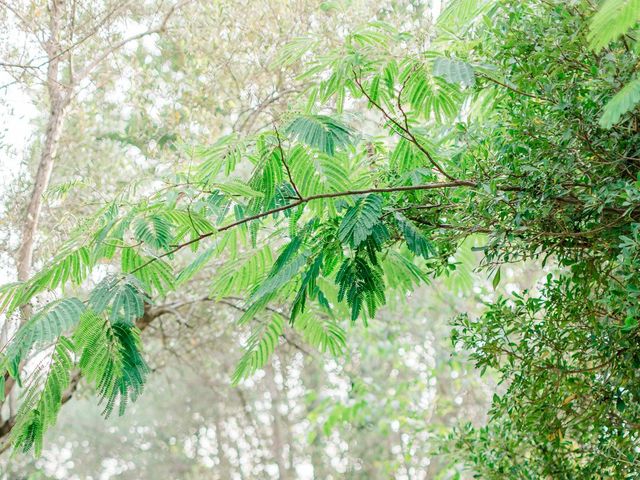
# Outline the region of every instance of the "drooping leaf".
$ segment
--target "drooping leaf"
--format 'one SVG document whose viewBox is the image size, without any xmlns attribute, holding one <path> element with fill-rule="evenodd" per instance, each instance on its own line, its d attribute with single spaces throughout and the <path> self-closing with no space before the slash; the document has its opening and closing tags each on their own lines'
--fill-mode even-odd
<svg viewBox="0 0 640 480">
<path fill-rule="evenodd" d="M 284 328 L 284 322 L 281 316 L 277 314 L 271 314 L 269 322 L 260 323 L 258 327 L 251 335 L 246 344 L 245 351 L 234 372 L 231 379 L 233 385 L 236 385 L 242 380 L 252 375 L 259 369 L 263 367 L 266 363 L 278 344 L 279 340 Z"/>
<path fill-rule="evenodd" d="M 375 227 L 380 221 L 382 214 L 382 207 L 383 203 L 381 195 L 376 194 L 371 194 L 358 200 L 355 205 L 349 208 L 343 218 L 338 231 L 338 236 L 341 242 L 355 248 L 359 247 L 361 243 L 371 235 Z"/>
<path fill-rule="evenodd" d="M 85 309 L 84 305 L 78 298 L 73 297 L 51 302 L 33 315 L 31 319 L 20 328 L 6 350 L 6 361 L 16 375 L 19 363 L 24 360 L 32 348 L 53 342 L 64 333 L 70 331 L 78 322 L 82 313 Z"/>
</svg>

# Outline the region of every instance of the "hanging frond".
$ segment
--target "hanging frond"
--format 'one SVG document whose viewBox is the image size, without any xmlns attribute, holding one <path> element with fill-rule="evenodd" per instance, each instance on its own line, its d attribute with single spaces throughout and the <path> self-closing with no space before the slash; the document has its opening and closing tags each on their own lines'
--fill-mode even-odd
<svg viewBox="0 0 640 480">
<path fill-rule="evenodd" d="M 175 289 L 176 285 L 176 280 L 171 265 L 161 259 L 156 258 L 151 261 L 152 257 L 141 256 L 133 247 L 126 247 L 122 249 L 121 260 L 121 269 L 123 273 L 132 275 L 140 284 L 143 290 L 150 296 L 155 292 L 161 296 L 165 296 L 167 292 Z"/>
<path fill-rule="evenodd" d="M 380 223 L 382 212 L 383 201 L 381 196 L 376 194 L 370 194 L 363 198 L 358 199 L 354 205 L 348 209 L 343 218 L 338 231 L 338 237 L 343 244 L 356 248 L 371 235 L 376 225 Z"/>
<path fill-rule="evenodd" d="M 296 320 L 299 314 L 302 314 L 305 310 L 307 298 L 313 299 L 322 294 L 317 285 L 317 279 L 320 274 L 322 265 L 324 260 L 324 253 L 320 253 L 309 265 L 307 269 L 302 276 L 301 284 L 291 307 L 291 323 L 295 325 Z"/>
<path fill-rule="evenodd" d="M 117 405 L 120 416 L 124 414 L 127 404 L 131 401 L 135 401 L 142 392 L 148 373 L 149 369 L 140 352 L 139 330 L 133 325 L 121 322 L 113 323 L 88 309 L 83 315 L 73 338 L 80 354 L 79 366 L 86 379 L 95 385 L 101 403 L 104 403 L 103 416 L 108 417 Z"/>
<path fill-rule="evenodd" d="M 7 347 L 4 359 L 5 364 L 4 368 L 8 368 L 14 378 L 19 378 L 19 366 L 21 362 L 34 347 L 41 347 L 53 342 L 64 333 L 70 331 L 78 322 L 85 309 L 84 305 L 78 298 L 71 297 L 52 302 L 33 315 L 30 320 L 19 329 Z"/>
<path fill-rule="evenodd" d="M 399 227 L 405 239 L 407 245 L 410 250 L 417 255 L 419 255 L 426 259 L 427 259 L 435 255 L 435 249 L 433 245 L 415 225 L 401 213 L 396 213 L 395 216 Z"/>
<path fill-rule="evenodd" d="M 304 55 L 316 45 L 316 41 L 309 37 L 298 37 L 291 40 L 280 49 L 274 64 L 285 67 L 289 66 L 300 60 Z"/>
<path fill-rule="evenodd" d="M 431 75 L 422 61 L 416 62 L 407 62 L 403 70 L 400 74 L 400 79 L 404 86 L 403 97 L 411 106 L 413 110 L 428 119 L 434 119 L 437 123 L 455 118 L 459 113 L 462 106 L 463 97 L 457 84 L 450 83 L 442 77 Z"/>
<path fill-rule="evenodd" d="M 308 312 L 299 316 L 294 323 L 294 328 L 301 333 L 305 341 L 318 350 L 324 353 L 329 352 L 334 356 L 338 356 L 342 354 L 346 347 L 346 333 L 342 327 L 334 320 L 323 315 L 319 315 L 312 312 Z"/>
<path fill-rule="evenodd" d="M 456 60 L 446 57 L 438 57 L 434 60 L 433 69 L 433 73 L 435 76 L 444 78 L 448 82 L 454 84 L 458 84 L 469 87 L 474 85 L 475 81 L 475 76 L 473 67 L 464 61 Z"/>
<path fill-rule="evenodd" d="M 490 0 L 454 0 L 447 3 L 446 7 L 437 19 L 436 26 L 445 31 L 452 31 L 459 32 L 464 30 L 469 25 L 478 19 L 483 13 L 487 11 L 494 2 Z"/>
<path fill-rule="evenodd" d="M 222 170 L 226 176 L 232 173 L 242 157 L 243 146 L 236 135 L 225 135 L 219 139 L 211 146 L 199 147 L 193 149 L 193 154 L 195 158 L 201 161 L 195 170 L 195 180 L 207 186 L 214 182 Z"/>
<path fill-rule="evenodd" d="M 135 239 L 156 250 L 167 250 L 172 240 L 172 230 L 173 226 L 163 215 L 153 214 L 145 218 L 140 218 L 135 221 L 133 225 Z"/>
<path fill-rule="evenodd" d="M 411 291 L 418 285 L 423 284 L 428 284 L 429 280 L 425 273 L 411 260 L 399 253 L 394 251 L 390 251 L 381 262 L 382 269 L 387 283 L 403 293 Z"/>
<path fill-rule="evenodd" d="M 252 333 L 247 342 L 245 348 L 245 352 L 241 358 L 231 378 L 232 384 L 236 385 L 242 380 L 249 377 L 264 366 L 275 349 L 278 344 L 284 328 L 284 321 L 280 315 L 273 313 L 268 322 L 260 323 L 257 329 Z"/>
<path fill-rule="evenodd" d="M 306 264 L 311 252 L 305 248 L 302 236 L 296 236 L 282 250 L 280 254 L 274 263 L 269 274 L 254 291 L 248 301 L 248 304 L 255 303 L 269 296 L 274 293 L 285 285 L 295 277 L 300 269 Z"/>
<path fill-rule="evenodd" d="M 305 196 L 313 195 L 321 193 L 338 192 L 343 192 L 349 189 L 349 181 L 350 173 L 347 168 L 348 165 L 347 160 L 342 158 L 338 155 L 331 157 L 321 154 L 317 154 L 310 151 L 302 145 L 297 145 L 290 150 L 287 160 L 291 169 L 291 173 L 296 184 L 301 193 Z"/>
<path fill-rule="evenodd" d="M 23 286 L 23 282 L 12 282 L 0 286 L 0 313 L 3 313 L 14 302 L 14 298 L 19 294 Z"/>
<path fill-rule="evenodd" d="M 617 123 L 624 114 L 633 110 L 640 102 L 640 77 L 630 82 L 621 89 L 614 97 L 609 100 L 605 106 L 601 117 L 599 123 L 602 128 L 610 128 Z"/>
<path fill-rule="evenodd" d="M 37 457 L 41 453 L 44 435 L 48 428 L 54 425 L 61 407 L 63 394 L 71 382 L 71 372 L 74 364 L 73 360 L 74 344 L 62 335 L 56 343 L 49 364 L 39 369 L 34 374 L 34 380 L 24 396 L 16 417 L 17 421 L 11 432 L 11 440 L 15 449 L 27 454 L 33 447 Z"/>
<path fill-rule="evenodd" d="M 175 232 L 173 236 L 172 243 L 176 244 L 181 242 L 187 235 L 191 239 L 195 239 L 203 234 L 215 231 L 215 227 L 212 224 L 202 213 L 189 209 L 184 210 L 178 209 L 173 209 L 162 213 L 164 217 L 175 226 Z M 194 242 L 191 247 L 195 250 L 198 246 L 198 242 Z"/>
<path fill-rule="evenodd" d="M 192 278 L 204 268 L 205 268 L 216 254 L 219 254 L 219 249 L 218 245 L 213 245 L 198 254 L 191 263 L 190 263 L 180 271 L 175 280 L 175 285 L 178 286 L 183 284 Z"/>
<path fill-rule="evenodd" d="M 83 246 L 74 248 L 66 248 L 59 254 L 33 277 L 22 285 L 18 290 L 13 292 L 11 302 L 7 304 L 9 315 L 19 307 L 28 303 L 33 297 L 42 292 L 48 290 L 54 290 L 65 285 L 69 280 L 77 285 L 81 284 L 86 278 L 90 270 L 93 266 L 93 259 L 88 247 Z"/>
<path fill-rule="evenodd" d="M 219 299 L 232 294 L 236 294 L 250 290 L 264 278 L 268 274 L 273 262 L 271 250 L 268 245 L 242 258 L 230 261 L 217 270 L 211 287 L 210 294 L 214 299 Z"/>
<path fill-rule="evenodd" d="M 112 322 L 120 322 L 131 324 L 138 318 L 142 317 L 144 313 L 144 302 L 150 302 L 149 298 L 139 286 L 137 281 L 133 276 L 129 276 L 124 280 L 114 277 L 105 277 L 94 289 L 89 296 L 89 305 L 95 313 L 100 314 L 109 308 L 110 316 Z"/>
<path fill-rule="evenodd" d="M 378 307 L 386 303 L 385 290 L 385 285 L 382 271 L 379 265 L 375 265 L 362 255 L 357 255 L 352 259 L 345 259 L 342 264 L 336 276 L 336 282 L 339 286 L 338 301 L 346 300 L 351 309 L 351 319 L 354 323 L 361 314 L 366 324 L 368 318 L 374 317 Z"/>
</svg>

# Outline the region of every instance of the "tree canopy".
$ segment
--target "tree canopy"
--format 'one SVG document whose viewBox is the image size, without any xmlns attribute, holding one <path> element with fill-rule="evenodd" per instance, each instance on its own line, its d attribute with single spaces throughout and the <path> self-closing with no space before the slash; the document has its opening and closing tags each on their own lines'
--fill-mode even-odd
<svg viewBox="0 0 640 480">
<path fill-rule="evenodd" d="M 499 382 L 485 426 L 462 425 L 440 439 L 440 449 L 482 478 L 637 478 L 640 441 L 640 225 L 639 34 L 640 2 L 635 0 L 571 1 L 453 0 L 427 30 L 380 20 L 355 27 L 341 37 L 297 36 L 282 47 L 271 64 L 282 71 L 299 64 L 300 91 L 278 117 L 251 134 L 236 128 L 209 142 L 192 142 L 187 134 L 162 137 L 164 161 L 149 177 L 133 179 L 79 220 L 55 255 L 27 280 L 8 284 L 0 288 L 0 306 L 8 318 L 40 299 L 54 297 L 34 310 L 2 350 L 3 383 L 13 378 L 25 391 L 10 433 L 15 450 L 41 452 L 44 435 L 81 378 L 92 386 L 105 417 L 126 411 L 152 376 L 139 335 L 155 305 L 168 296 L 188 290 L 195 277 L 207 280 L 206 301 L 233 303 L 242 313 L 232 327 L 246 333 L 242 357 L 228 373 L 231 384 L 241 383 L 267 367 L 289 331 L 297 332 L 307 348 L 338 358 L 348 349 L 353 324 L 371 322 L 389 299 L 467 268 L 455 255 L 467 248 L 481 256 L 479 268 L 501 294 L 484 297 L 482 311 L 458 314 L 452 321 L 454 348 L 465 349 L 480 372 L 494 372 Z M 544 274 L 528 291 L 499 290 L 506 265 L 534 262 Z M 37 354 L 37 366 L 25 369 L 25 361 Z M 57 186 L 60 193 L 78 186 L 72 182 Z"/>
</svg>

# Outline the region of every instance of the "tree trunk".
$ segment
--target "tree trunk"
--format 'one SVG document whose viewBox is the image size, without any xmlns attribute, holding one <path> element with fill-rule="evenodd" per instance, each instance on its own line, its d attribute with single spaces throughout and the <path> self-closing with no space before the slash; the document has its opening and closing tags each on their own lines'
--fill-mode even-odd
<svg viewBox="0 0 640 480">
<path fill-rule="evenodd" d="M 51 4 L 50 17 L 50 36 L 46 44 L 46 48 L 49 61 L 47 71 L 47 82 L 46 86 L 49 98 L 50 108 L 44 142 L 38 166 L 34 185 L 29 202 L 21 238 L 21 245 L 18 252 L 17 267 L 17 276 L 19 281 L 25 281 L 29 278 L 33 260 L 34 244 L 41 213 L 43 195 L 49 184 L 61 133 L 67 105 L 69 104 L 69 98 L 64 86 L 59 82 L 59 68 L 61 57 L 61 50 L 59 36 L 61 14 L 61 0 L 53 0 Z"/>
<path fill-rule="evenodd" d="M 278 479 L 285 480 L 289 477 L 286 465 L 282 427 L 281 416 L 278 409 L 280 402 L 280 393 L 275 378 L 275 370 L 272 364 L 268 364 L 265 368 L 265 379 L 271 399 L 272 427 L 272 455 L 278 467 L 279 474 Z"/>
</svg>

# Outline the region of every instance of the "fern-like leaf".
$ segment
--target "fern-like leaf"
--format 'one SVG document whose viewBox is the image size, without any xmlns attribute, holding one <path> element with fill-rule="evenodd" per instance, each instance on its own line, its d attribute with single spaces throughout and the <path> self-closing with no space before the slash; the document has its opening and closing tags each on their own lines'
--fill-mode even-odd
<svg viewBox="0 0 640 480">
<path fill-rule="evenodd" d="M 139 331 L 135 326 L 121 322 L 111 323 L 106 319 L 90 310 L 86 310 L 74 335 L 74 340 L 81 354 L 79 362 L 79 366 L 86 379 L 95 385 L 99 396 L 104 406 L 103 415 L 108 417 L 117 405 L 120 416 L 124 414 L 127 404 L 131 401 L 135 401 L 142 392 L 148 373 L 149 369 L 140 352 L 140 344 Z"/>
<path fill-rule="evenodd" d="M 296 139 L 328 155 L 333 156 L 337 149 L 344 148 L 352 143 L 352 135 L 350 130 L 347 126 L 336 120 L 330 117 L 322 115 L 304 115 L 296 118 L 286 127 L 285 132 L 289 137 Z"/>
<path fill-rule="evenodd" d="M 405 239 L 407 245 L 410 250 L 417 255 L 419 255 L 426 259 L 430 258 L 435 254 L 435 250 L 432 244 L 412 222 L 403 215 L 399 213 L 396 213 L 396 218 L 401 231 Z"/>
<path fill-rule="evenodd" d="M 173 226 L 163 215 L 153 214 L 145 218 L 137 219 L 134 223 L 134 235 L 137 240 L 155 249 L 165 250 L 169 248 L 169 245 L 172 239 L 172 235 L 171 231 Z"/>
<path fill-rule="evenodd" d="M 434 60 L 433 71 L 433 75 L 444 78 L 448 82 L 454 84 L 458 84 L 469 87 L 475 83 L 475 77 L 473 67 L 465 62 L 445 57 L 438 57 Z"/>
<path fill-rule="evenodd" d="M 122 281 L 115 277 L 107 277 L 100 282 L 91 293 L 89 297 L 89 304 L 92 310 L 98 314 L 102 313 L 109 308 L 112 322 L 121 321 L 132 325 L 136 318 L 140 318 L 144 313 L 144 303 L 151 301 L 148 297 L 137 284 L 135 277 L 128 276 L 126 281 Z"/>
<path fill-rule="evenodd" d="M 237 385 L 240 381 L 253 375 L 256 371 L 264 366 L 278 344 L 279 340 L 284 328 L 284 322 L 281 316 L 277 314 L 273 314 L 268 322 L 262 323 L 251 335 L 248 340 L 245 348 L 245 352 L 239 362 L 232 376 L 232 384 Z"/>
<path fill-rule="evenodd" d="M 301 333 L 306 342 L 323 353 L 328 352 L 335 356 L 342 354 L 346 347 L 346 334 L 343 328 L 332 319 L 312 313 L 305 313 L 297 318 L 294 324 L 294 328 Z"/>
<path fill-rule="evenodd" d="M 596 14 L 592 17 L 588 37 L 592 49 L 599 51 L 608 44 L 622 35 L 635 26 L 640 20 L 640 0 L 606 0 L 601 6 Z"/>
<path fill-rule="evenodd" d="M 605 106 L 601 117 L 599 123 L 602 128 L 609 128 L 616 124 L 624 114 L 633 110 L 640 102 L 640 77 L 630 82 L 624 87 L 613 97 L 609 101 Z"/>
<path fill-rule="evenodd" d="M 363 198 L 357 200 L 354 206 L 350 207 L 345 214 L 338 230 L 338 236 L 341 242 L 350 246 L 356 248 L 368 238 L 372 233 L 376 225 L 380 223 L 380 219 L 382 214 L 382 196 L 375 194 L 371 194 Z"/>
<path fill-rule="evenodd" d="M 19 375 L 19 364 L 35 346 L 43 346 L 54 341 L 64 333 L 72 329 L 78 322 L 85 308 L 84 304 L 77 298 L 71 297 L 50 303 L 38 312 L 24 325 L 17 332 L 12 342 L 8 345 L 4 359 L 7 367 L 16 379 Z"/>
<path fill-rule="evenodd" d="M 364 256 L 358 255 L 353 259 L 346 259 L 341 266 L 336 276 L 336 282 L 339 286 L 338 301 L 346 299 L 348 304 L 351 308 L 351 319 L 354 323 L 362 313 L 366 324 L 367 318 L 366 312 L 369 318 L 374 317 L 378 307 L 386 302 L 384 290 L 384 280 L 381 268 L 367 260 Z"/>
<path fill-rule="evenodd" d="M 56 343 L 49 365 L 36 373 L 36 378 L 24 396 L 23 400 L 16 417 L 16 423 L 12 429 L 11 440 L 15 449 L 26 453 L 35 447 L 35 453 L 38 457 L 42 449 L 43 437 L 48 428 L 55 424 L 62 402 L 63 395 L 71 380 L 70 373 L 73 367 L 73 356 L 74 346 L 71 341 L 61 336 Z"/>
</svg>

